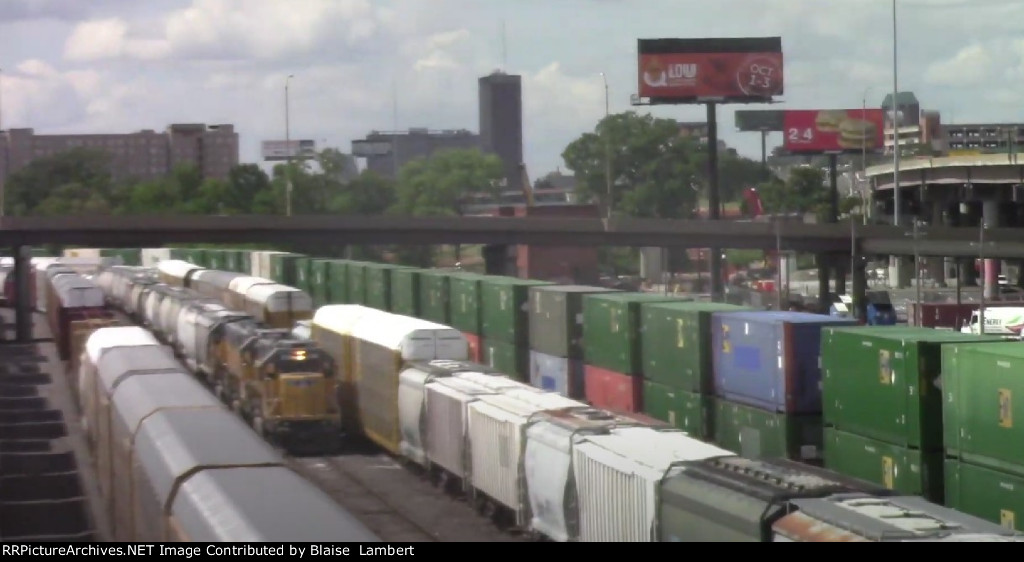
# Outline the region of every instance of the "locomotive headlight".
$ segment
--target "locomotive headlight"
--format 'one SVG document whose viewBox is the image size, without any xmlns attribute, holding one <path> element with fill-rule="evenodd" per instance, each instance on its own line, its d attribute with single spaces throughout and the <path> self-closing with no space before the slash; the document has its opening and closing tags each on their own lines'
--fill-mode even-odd
<svg viewBox="0 0 1024 562">
<path fill-rule="evenodd" d="M 302 361 L 306 359 L 306 350 L 296 350 L 292 352 L 291 357 L 292 360 Z"/>
</svg>

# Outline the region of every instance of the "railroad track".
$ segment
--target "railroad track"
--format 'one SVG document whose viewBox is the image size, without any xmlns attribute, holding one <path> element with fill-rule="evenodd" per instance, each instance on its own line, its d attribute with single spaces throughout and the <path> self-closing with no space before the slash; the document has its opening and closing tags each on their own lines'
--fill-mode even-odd
<svg viewBox="0 0 1024 562">
<path fill-rule="evenodd" d="M 285 456 L 292 468 L 320 487 L 332 498 L 351 512 L 386 542 L 526 542 L 525 537 L 515 533 L 501 530 L 488 519 L 480 516 L 469 503 L 432 485 L 413 468 L 383 452 L 364 452 L 361 447 L 359 452 L 330 456 Z"/>
</svg>

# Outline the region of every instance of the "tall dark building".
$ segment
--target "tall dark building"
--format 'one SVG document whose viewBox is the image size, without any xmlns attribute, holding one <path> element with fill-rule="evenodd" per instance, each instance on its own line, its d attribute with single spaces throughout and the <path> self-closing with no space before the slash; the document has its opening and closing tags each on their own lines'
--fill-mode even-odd
<svg viewBox="0 0 1024 562">
<path fill-rule="evenodd" d="M 510 188 L 517 188 L 521 183 L 520 165 L 523 161 L 522 94 L 521 77 L 497 71 L 479 79 L 479 131 L 481 147 L 484 151 L 496 154 L 503 161 L 506 179 Z"/>
</svg>

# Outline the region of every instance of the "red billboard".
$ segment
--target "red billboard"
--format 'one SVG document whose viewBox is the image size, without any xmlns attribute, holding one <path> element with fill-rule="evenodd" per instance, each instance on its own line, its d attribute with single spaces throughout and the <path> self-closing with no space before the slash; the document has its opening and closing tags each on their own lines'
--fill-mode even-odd
<svg viewBox="0 0 1024 562">
<path fill-rule="evenodd" d="M 770 101 L 772 97 L 783 94 L 783 59 L 780 37 L 767 38 L 665 39 L 639 40 L 638 93 L 640 98 L 648 98 L 654 103 L 678 103 L 707 101 Z"/>
<path fill-rule="evenodd" d="M 849 109 L 847 110 L 785 110 L 783 118 L 784 148 L 788 151 L 796 153 L 846 152 L 876 151 L 883 147 L 883 111 L 879 109 Z"/>
</svg>

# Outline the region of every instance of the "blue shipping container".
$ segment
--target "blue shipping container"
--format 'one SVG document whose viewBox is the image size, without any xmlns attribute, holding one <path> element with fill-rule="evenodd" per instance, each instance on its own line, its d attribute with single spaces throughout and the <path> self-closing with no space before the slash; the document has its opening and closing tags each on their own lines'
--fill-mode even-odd
<svg viewBox="0 0 1024 562">
<path fill-rule="evenodd" d="M 582 360 L 573 360 L 546 354 L 531 350 L 530 355 L 530 384 L 545 391 L 556 392 L 569 398 L 584 399 L 584 366 Z"/>
<path fill-rule="evenodd" d="M 783 311 L 751 311 L 747 312 L 719 312 L 712 315 L 713 362 L 715 395 L 728 400 L 776 412 L 795 414 L 812 414 L 821 413 L 820 330 L 822 326 L 845 325 L 857 325 L 855 320 L 815 314 Z"/>
</svg>

